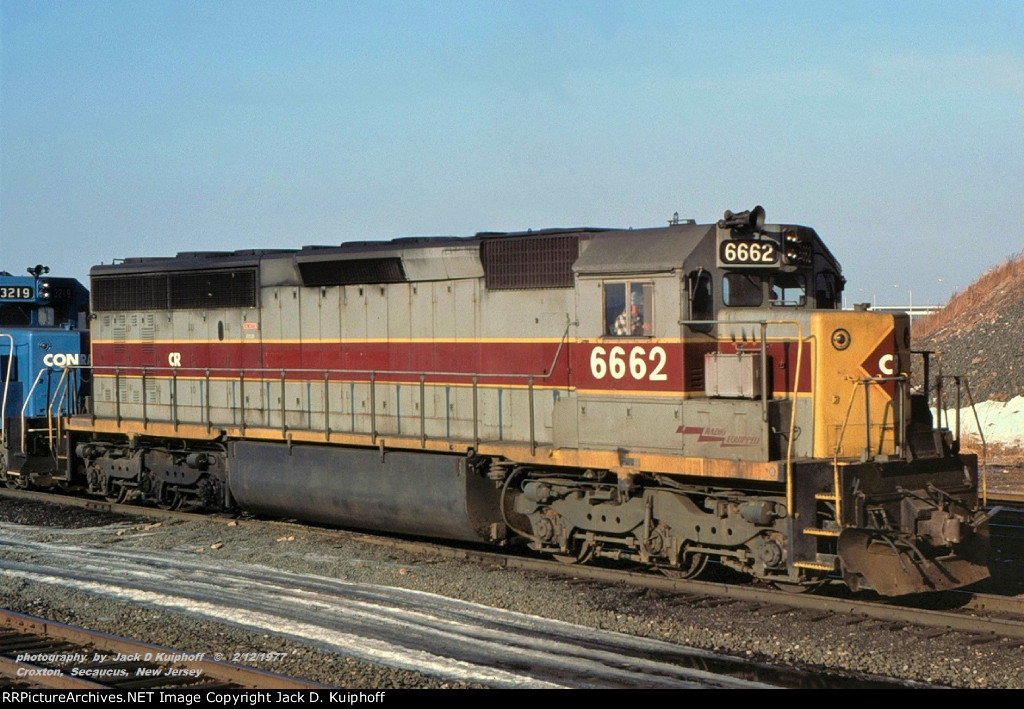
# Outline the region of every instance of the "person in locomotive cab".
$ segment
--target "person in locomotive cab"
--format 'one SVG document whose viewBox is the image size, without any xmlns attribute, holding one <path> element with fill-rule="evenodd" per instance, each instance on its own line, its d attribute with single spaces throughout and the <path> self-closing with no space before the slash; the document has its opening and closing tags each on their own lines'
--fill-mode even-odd
<svg viewBox="0 0 1024 709">
<path fill-rule="evenodd" d="M 614 326 L 614 331 L 617 336 L 639 336 L 644 334 L 643 300 L 641 292 L 633 291 L 630 296 L 630 302 L 626 309 L 617 317 Z"/>
</svg>

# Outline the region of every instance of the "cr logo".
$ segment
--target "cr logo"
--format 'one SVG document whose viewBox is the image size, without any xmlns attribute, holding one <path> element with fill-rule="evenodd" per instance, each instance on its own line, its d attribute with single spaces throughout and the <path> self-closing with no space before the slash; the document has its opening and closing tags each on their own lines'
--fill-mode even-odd
<svg viewBox="0 0 1024 709">
<path fill-rule="evenodd" d="M 181 353 L 177 352 L 172 352 L 168 354 L 168 362 L 171 367 L 181 367 Z"/>
<path fill-rule="evenodd" d="M 894 358 L 892 354 L 886 354 L 879 358 L 878 366 L 880 371 L 883 375 L 888 375 L 890 376 L 894 374 L 893 363 Z"/>
</svg>

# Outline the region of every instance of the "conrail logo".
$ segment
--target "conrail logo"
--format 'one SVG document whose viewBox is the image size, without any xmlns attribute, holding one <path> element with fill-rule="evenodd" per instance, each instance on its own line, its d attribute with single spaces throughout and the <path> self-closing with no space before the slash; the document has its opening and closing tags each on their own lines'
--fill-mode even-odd
<svg viewBox="0 0 1024 709">
<path fill-rule="evenodd" d="M 861 364 L 861 368 L 869 377 L 881 380 L 877 382 L 890 398 L 895 397 L 895 382 L 891 378 L 899 375 L 896 356 L 894 352 L 895 345 L 891 329 Z"/>
<path fill-rule="evenodd" d="M 696 443 L 718 443 L 722 447 L 734 447 L 758 445 L 760 441 L 760 436 L 744 435 L 730 435 L 726 429 L 714 427 L 679 426 L 676 432 L 684 435 L 697 435 Z"/>
<path fill-rule="evenodd" d="M 43 356 L 43 364 L 47 367 L 61 367 L 88 366 L 90 362 L 88 354 L 72 353 L 48 353 Z"/>
</svg>

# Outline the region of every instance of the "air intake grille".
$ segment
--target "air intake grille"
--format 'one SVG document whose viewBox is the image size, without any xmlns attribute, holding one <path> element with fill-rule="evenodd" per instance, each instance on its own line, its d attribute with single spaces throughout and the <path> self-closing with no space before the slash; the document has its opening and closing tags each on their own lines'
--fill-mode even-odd
<svg viewBox="0 0 1024 709">
<path fill-rule="evenodd" d="M 128 276 L 98 277 L 93 279 L 92 283 L 93 311 L 112 311 L 166 309 L 168 301 L 168 284 L 166 275 L 132 275 Z"/>
<path fill-rule="evenodd" d="M 135 310 L 200 309 L 236 307 L 255 307 L 257 303 L 255 268 L 226 271 L 209 271 L 179 272 L 164 274 L 131 274 L 120 276 L 101 276 L 92 279 L 92 307 L 95 312 Z"/>
<path fill-rule="evenodd" d="M 170 275 L 170 308 L 175 309 L 204 309 L 224 307 L 251 307 L 256 305 L 255 271 L 250 270 L 214 272 L 203 271 Z"/>
<path fill-rule="evenodd" d="M 354 259 L 302 262 L 298 264 L 304 286 L 323 286 L 392 283 L 399 283 L 407 280 L 400 257 L 385 257 L 383 258 Z"/>
<path fill-rule="evenodd" d="M 509 237 L 485 240 L 482 245 L 481 257 L 484 267 L 488 290 L 507 290 L 553 288 L 570 288 L 574 285 L 572 267 L 579 255 L 579 238 L 577 234 L 532 237 Z"/>
</svg>

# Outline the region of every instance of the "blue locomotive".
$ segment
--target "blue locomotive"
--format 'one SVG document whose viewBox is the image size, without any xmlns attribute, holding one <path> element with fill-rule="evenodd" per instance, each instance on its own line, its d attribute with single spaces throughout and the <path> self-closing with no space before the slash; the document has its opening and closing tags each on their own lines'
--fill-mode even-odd
<svg viewBox="0 0 1024 709">
<path fill-rule="evenodd" d="M 0 270 L 0 430 L 0 474 L 10 487 L 27 487 L 30 481 L 49 482 L 67 466 L 57 456 L 63 416 L 82 411 L 88 399 L 89 338 L 88 333 L 89 293 L 76 279 L 48 277 L 49 268 L 37 265 L 28 269 L 28 276 L 16 276 Z"/>
</svg>

